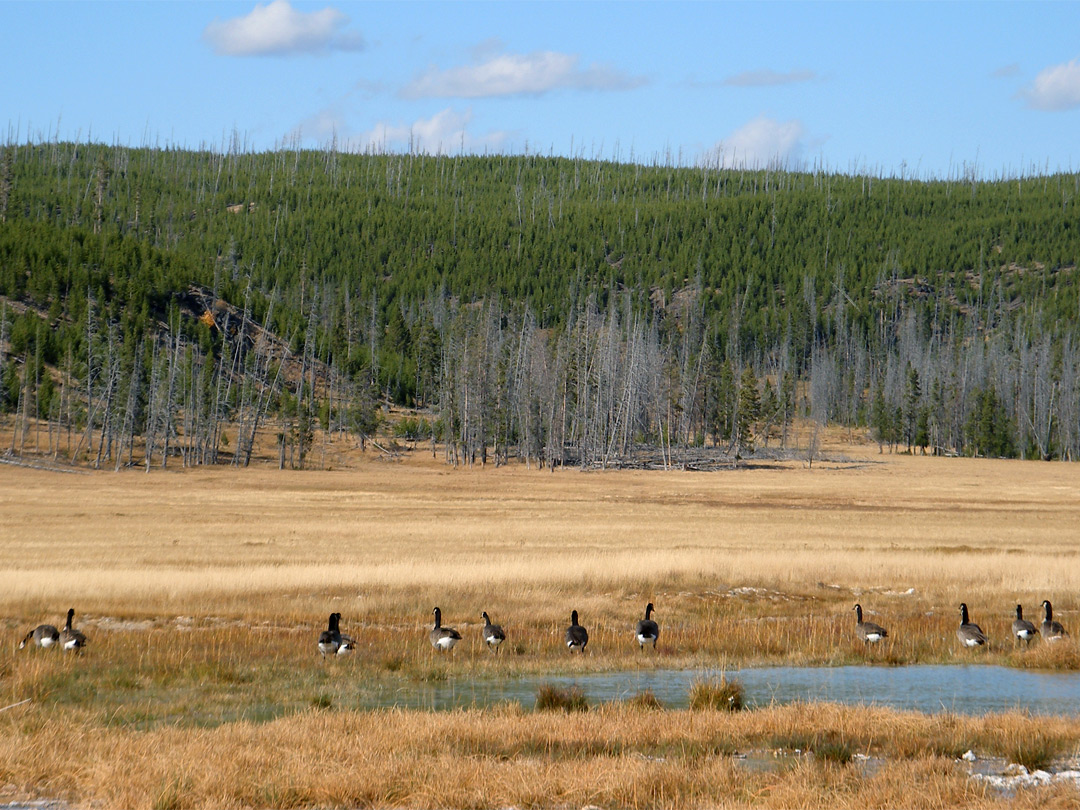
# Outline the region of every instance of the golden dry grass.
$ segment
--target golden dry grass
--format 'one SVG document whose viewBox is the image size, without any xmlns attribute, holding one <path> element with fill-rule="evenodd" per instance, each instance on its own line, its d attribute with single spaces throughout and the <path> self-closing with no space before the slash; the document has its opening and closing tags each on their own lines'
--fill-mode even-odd
<svg viewBox="0 0 1080 810">
<path fill-rule="evenodd" d="M 1076 751 L 1076 723 L 1010 714 L 985 718 L 939 717 L 821 704 L 779 707 L 738 714 L 726 712 L 666 712 L 615 705 L 587 713 L 523 713 L 516 707 L 432 714 L 391 710 L 363 713 L 312 710 L 266 724 L 236 723 L 205 730 L 168 728 L 146 731 L 78 723 L 45 723 L 30 715 L 3 723 L 5 733 L 0 741 L 0 779 L 50 795 L 107 808 L 374 807 L 580 807 L 587 804 L 622 808 L 831 806 L 836 807 L 1075 807 L 1077 790 L 1061 785 L 1028 792 L 1012 802 L 971 780 L 955 757 L 969 746 L 986 755 L 1010 756 L 1018 742 L 1036 732 L 1050 744 Z M 836 764 L 814 756 L 789 758 L 777 768 L 748 768 L 730 755 L 735 752 L 779 746 L 807 750 L 838 744 L 883 759 L 870 768 Z"/>
<path fill-rule="evenodd" d="M 1042 598 L 1051 598 L 1065 626 L 1072 626 L 1080 584 L 1080 467 L 1069 464 L 878 455 L 872 446 L 847 450 L 857 463 L 805 466 L 790 464 L 719 473 L 530 471 L 519 466 L 455 471 L 419 452 L 404 464 L 362 459 L 351 470 L 331 472 L 213 469 L 68 475 L 0 466 L 0 609 L 17 624 L 57 618 L 70 603 L 89 627 L 100 617 L 226 616 L 238 619 L 320 623 L 331 609 L 342 612 L 345 624 L 420 630 L 438 603 L 448 624 L 472 626 L 485 608 L 520 641 L 556 634 L 576 607 L 593 633 L 593 650 L 612 647 L 651 598 L 664 628 L 660 646 L 668 653 L 700 650 L 744 658 L 752 649 L 716 647 L 746 618 L 769 616 L 780 623 L 753 640 L 770 657 L 796 644 L 819 657 L 846 639 L 854 600 L 892 631 L 889 655 L 907 660 L 926 644 L 947 655 L 959 600 L 1004 648 L 1013 606 L 1021 601 L 1033 617 Z"/>
<path fill-rule="evenodd" d="M 11 644 L 0 662 L 0 705 L 31 697 L 34 703 L 0 714 L 0 780 L 18 796 L 61 796 L 106 807 L 581 807 L 997 806 L 1003 801 L 953 766 L 957 746 L 1076 753 L 1076 719 L 922 717 L 864 709 L 797 707 L 725 714 L 609 707 L 578 716 L 524 714 L 514 708 L 441 714 L 357 711 L 366 683 L 391 681 L 406 690 L 428 680 L 629 667 L 986 661 L 1041 668 L 1078 669 L 1080 656 L 1075 642 L 1014 651 L 1007 634 L 1017 601 L 1033 619 L 1045 597 L 1076 637 L 1079 584 L 1080 468 L 1075 465 L 878 455 L 875 447 L 847 447 L 851 463 L 777 464 L 717 473 L 537 471 L 518 467 L 452 470 L 421 452 L 397 464 L 341 452 L 346 469 L 314 472 L 208 469 L 68 475 L 0 465 L 0 614 Z M 891 758 L 873 772 L 816 760 L 768 773 L 743 769 L 726 754 L 742 747 L 775 747 L 798 740 L 854 747 Z M 24 632 L 39 621 L 59 622 L 70 605 L 91 643 L 85 657 L 13 650 Z M 359 635 L 359 650 L 349 661 L 321 662 L 314 638 L 332 609 L 343 614 L 342 629 Z M 425 640 L 433 605 L 466 636 L 453 656 L 436 657 Z M 962 600 L 994 641 L 990 651 L 961 651 L 953 634 Z M 639 653 L 630 633 L 647 600 L 656 603 L 661 632 L 658 654 Z M 869 651 L 853 638 L 855 600 L 890 631 L 890 641 Z M 560 637 L 575 607 L 591 633 L 589 655 L 569 661 Z M 1078 806 L 1077 790 L 1057 787 L 1020 795 L 1015 806 Z M 478 639 L 481 609 L 509 631 L 502 655 L 491 656 Z M 435 787 L 425 778 L 430 768 L 449 775 Z"/>
</svg>

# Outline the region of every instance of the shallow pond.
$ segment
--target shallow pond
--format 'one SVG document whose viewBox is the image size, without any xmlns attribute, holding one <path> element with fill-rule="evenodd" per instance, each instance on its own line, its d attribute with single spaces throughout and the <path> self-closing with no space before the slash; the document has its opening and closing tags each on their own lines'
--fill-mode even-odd
<svg viewBox="0 0 1080 810">
<path fill-rule="evenodd" d="M 1080 673 L 1037 672 L 997 666 L 916 665 L 903 667 L 852 666 L 828 668 L 776 667 L 725 671 L 724 676 L 742 683 L 746 705 L 755 706 L 806 701 L 827 701 L 845 704 L 876 705 L 928 713 L 949 712 L 975 715 L 1021 708 L 1035 714 L 1080 715 Z M 632 671 L 558 676 L 543 676 L 404 684 L 380 689 L 369 695 L 369 708 L 392 706 L 441 710 L 514 701 L 532 709 L 539 686 L 547 684 L 560 687 L 580 686 L 590 703 L 617 702 L 649 689 L 667 708 L 686 708 L 691 685 L 698 680 L 721 677 L 721 671 L 697 670 Z"/>
</svg>

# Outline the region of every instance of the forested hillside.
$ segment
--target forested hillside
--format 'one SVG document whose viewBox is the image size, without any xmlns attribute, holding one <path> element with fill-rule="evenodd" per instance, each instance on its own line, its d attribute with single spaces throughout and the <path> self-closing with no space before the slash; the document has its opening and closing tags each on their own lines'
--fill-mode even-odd
<svg viewBox="0 0 1080 810">
<path fill-rule="evenodd" d="M 453 462 L 517 458 L 547 464 L 617 464 L 645 450 L 669 461 L 702 448 L 730 458 L 787 442 L 787 428 L 796 415 L 866 428 L 883 444 L 941 452 L 1073 459 L 1080 455 L 1080 227 L 1076 211 L 1080 173 L 983 181 L 972 177 L 935 181 L 829 174 L 637 165 L 539 156 L 361 155 L 287 149 L 264 153 L 43 143 L 3 146 L 0 161 L 0 408 L 14 431 L 9 453 L 24 453 L 32 429 L 35 448 L 93 465 L 247 463 L 256 433 L 275 435 L 282 465 L 301 466 L 315 436 L 371 436 L 387 403 L 420 407 L 429 417 L 396 425 L 397 431 L 438 441 Z"/>
</svg>

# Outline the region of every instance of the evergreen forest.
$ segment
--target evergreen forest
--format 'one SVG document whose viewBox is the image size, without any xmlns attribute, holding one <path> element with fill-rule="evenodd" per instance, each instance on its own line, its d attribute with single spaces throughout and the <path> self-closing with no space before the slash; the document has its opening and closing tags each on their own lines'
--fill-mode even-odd
<svg viewBox="0 0 1080 810">
<path fill-rule="evenodd" d="M 656 458 L 664 466 L 792 451 L 792 423 L 844 425 L 892 450 L 1070 461 L 1080 457 L 1080 172 L 984 179 L 969 170 L 948 179 L 633 163 L 537 155 L 357 154 L 295 148 L 253 153 L 235 141 L 228 149 L 127 148 L 93 143 L 33 142 L 0 146 L 0 415 L 11 456 L 38 454 L 96 467 L 249 464 L 257 437 L 271 437 L 282 467 L 304 467 L 315 440 L 376 441 L 387 433 L 437 446 L 450 463 L 618 466 Z M 410 415 L 386 422 L 391 406 Z"/>
</svg>

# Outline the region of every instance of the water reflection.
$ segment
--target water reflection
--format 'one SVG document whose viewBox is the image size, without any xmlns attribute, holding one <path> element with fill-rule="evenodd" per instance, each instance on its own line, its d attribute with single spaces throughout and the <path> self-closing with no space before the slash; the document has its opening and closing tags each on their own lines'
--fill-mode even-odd
<svg viewBox="0 0 1080 810">
<path fill-rule="evenodd" d="M 855 666 L 827 668 L 779 667 L 721 671 L 697 670 L 654 670 L 560 676 L 534 676 L 504 679 L 455 680 L 437 683 L 408 683 L 376 691 L 368 696 L 366 708 L 395 707 L 439 710 L 488 706 L 504 701 L 520 702 L 527 710 L 533 707 L 537 690 L 542 684 L 582 688 L 591 703 L 618 701 L 650 689 L 667 708 L 686 708 L 691 685 L 697 680 L 721 677 L 736 678 L 744 687 L 746 704 L 750 707 L 799 701 L 828 701 L 846 704 L 875 705 L 927 713 L 950 712 L 973 715 L 1019 709 L 1036 714 L 1080 715 L 1080 673 L 1054 673 L 1026 671 L 997 666 L 916 665 L 904 667 Z"/>
</svg>

